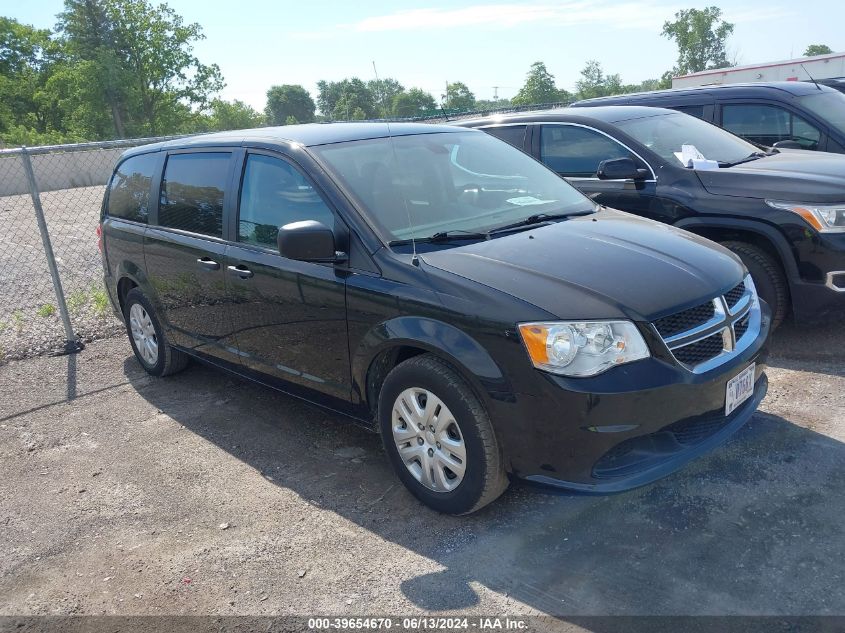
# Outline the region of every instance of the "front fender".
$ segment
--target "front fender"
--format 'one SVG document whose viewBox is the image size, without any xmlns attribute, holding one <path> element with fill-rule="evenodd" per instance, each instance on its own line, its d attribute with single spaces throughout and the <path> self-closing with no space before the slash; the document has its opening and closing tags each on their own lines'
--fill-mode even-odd
<svg viewBox="0 0 845 633">
<path fill-rule="evenodd" d="M 401 316 L 380 323 L 371 328 L 361 340 L 352 356 L 352 377 L 354 385 L 364 402 L 372 406 L 368 396 L 368 376 L 375 362 L 387 352 L 405 347 L 418 348 L 437 355 L 453 365 L 471 384 L 482 398 L 498 400 L 509 400 L 513 398 L 511 387 L 502 370 L 483 346 L 465 332 L 450 324 L 430 318 Z"/>
</svg>

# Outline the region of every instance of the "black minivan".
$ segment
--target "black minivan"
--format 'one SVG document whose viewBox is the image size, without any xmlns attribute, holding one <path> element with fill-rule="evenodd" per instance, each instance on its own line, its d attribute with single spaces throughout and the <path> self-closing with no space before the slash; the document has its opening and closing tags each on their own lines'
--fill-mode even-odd
<svg viewBox="0 0 845 633">
<path fill-rule="evenodd" d="M 657 107 L 674 109 L 715 124 L 749 141 L 763 146 L 845 153 L 845 94 L 825 85 L 795 81 L 781 82 L 714 85 L 595 98 L 576 102 L 571 107 L 589 107 L 615 105 L 631 105 Z"/>
<path fill-rule="evenodd" d="M 122 154 L 107 188 L 100 230 L 106 286 L 140 365 L 157 377 L 179 371 L 193 357 L 347 415 L 381 433 L 386 451 L 401 481 L 424 503 L 446 513 L 470 513 L 500 496 L 511 476 L 584 491 L 615 492 L 655 480 L 724 440 L 749 419 L 766 392 L 765 359 L 771 317 L 741 261 L 724 248 L 688 232 L 599 206 L 526 154 L 477 130 L 422 124 L 353 123 L 294 126 L 213 134 L 134 148 Z"/>
</svg>

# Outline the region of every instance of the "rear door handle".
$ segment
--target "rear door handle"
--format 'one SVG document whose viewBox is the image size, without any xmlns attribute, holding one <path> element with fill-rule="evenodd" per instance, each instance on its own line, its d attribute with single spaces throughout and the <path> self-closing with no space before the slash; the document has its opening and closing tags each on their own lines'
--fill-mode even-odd
<svg viewBox="0 0 845 633">
<path fill-rule="evenodd" d="M 207 257 L 202 257 L 204 258 L 197 259 L 197 264 L 202 268 L 210 271 L 219 270 L 221 265 Z"/>
<path fill-rule="evenodd" d="M 227 268 L 230 274 L 236 275 L 242 279 L 247 279 L 253 277 L 254 273 L 244 266 L 242 265 L 234 266 L 230 264 Z"/>
</svg>

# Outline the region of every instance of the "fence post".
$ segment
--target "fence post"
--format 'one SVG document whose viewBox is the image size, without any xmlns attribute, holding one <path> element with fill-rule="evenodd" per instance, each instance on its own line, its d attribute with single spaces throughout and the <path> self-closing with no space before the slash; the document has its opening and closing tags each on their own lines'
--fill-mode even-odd
<svg viewBox="0 0 845 633">
<path fill-rule="evenodd" d="M 40 234 L 52 281 L 65 334 L 64 353 L 74 353 L 79 351 L 85 346 L 78 339 L 73 331 L 58 270 L 56 263 L 48 230 L 41 203 L 40 196 L 33 170 L 28 149 L 24 147 L 21 152 L 23 166 L 28 182 Z"/>
</svg>

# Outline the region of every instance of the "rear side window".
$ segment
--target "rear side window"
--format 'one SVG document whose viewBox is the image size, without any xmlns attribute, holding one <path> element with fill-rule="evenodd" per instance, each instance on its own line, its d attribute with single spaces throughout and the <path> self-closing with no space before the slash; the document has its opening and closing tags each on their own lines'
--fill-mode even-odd
<svg viewBox="0 0 845 633">
<path fill-rule="evenodd" d="M 522 125 L 518 126 L 505 126 L 484 128 L 484 131 L 493 136 L 500 139 L 521 150 L 524 148 L 524 141 L 526 126 Z"/>
<path fill-rule="evenodd" d="M 118 166 L 113 175 L 109 186 L 107 214 L 111 217 L 119 218 L 144 223 L 148 223 L 151 181 L 159 157 L 157 153 L 134 156 L 124 161 Z"/>
<path fill-rule="evenodd" d="M 599 163 L 607 159 L 630 158 L 639 164 L 635 155 L 613 140 L 594 130 L 568 125 L 544 126 L 541 133 L 541 161 L 559 174 L 569 177 L 596 177 Z"/>
<path fill-rule="evenodd" d="M 278 229 L 286 224 L 306 220 L 316 220 L 334 230 L 335 216 L 302 173 L 285 161 L 265 155 L 250 154 L 247 158 L 239 207 L 238 241 L 276 248 Z"/>
<path fill-rule="evenodd" d="M 167 160 L 161 190 L 159 213 L 159 224 L 164 227 L 180 229 L 209 236 L 222 237 L 223 198 L 229 169 L 230 153 L 195 153 L 170 155 Z"/>
</svg>

